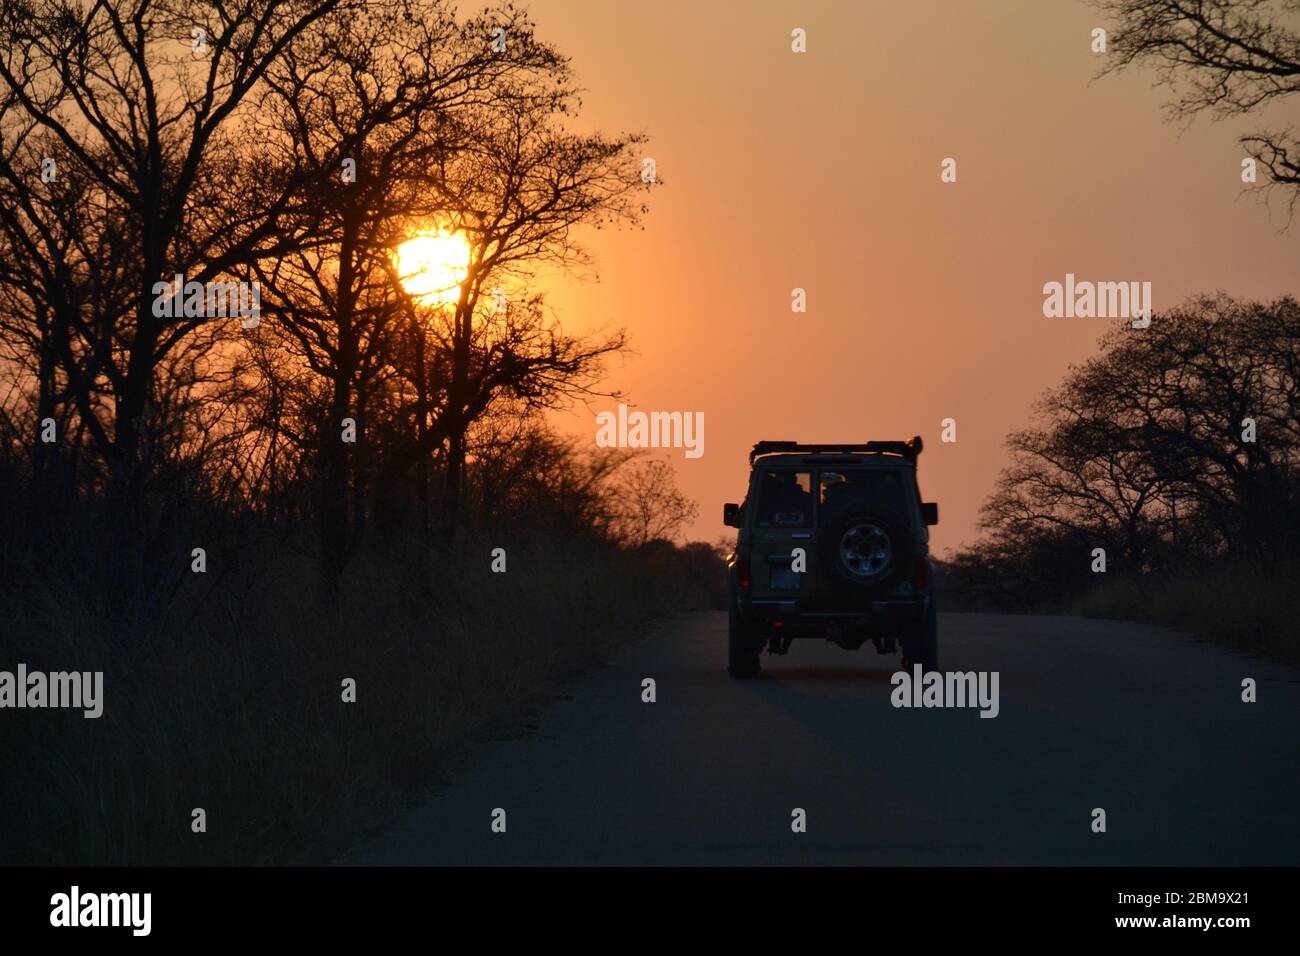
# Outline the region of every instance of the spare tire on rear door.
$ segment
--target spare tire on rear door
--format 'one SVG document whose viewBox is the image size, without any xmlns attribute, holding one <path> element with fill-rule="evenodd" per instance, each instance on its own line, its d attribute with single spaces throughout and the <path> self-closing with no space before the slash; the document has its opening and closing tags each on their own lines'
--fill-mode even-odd
<svg viewBox="0 0 1300 956">
<path fill-rule="evenodd" d="M 819 534 L 824 567 L 831 582 L 842 590 L 871 595 L 882 595 L 890 591 L 905 578 L 914 562 L 914 545 L 903 517 L 880 511 L 849 510 L 841 515 L 828 514 Z"/>
</svg>

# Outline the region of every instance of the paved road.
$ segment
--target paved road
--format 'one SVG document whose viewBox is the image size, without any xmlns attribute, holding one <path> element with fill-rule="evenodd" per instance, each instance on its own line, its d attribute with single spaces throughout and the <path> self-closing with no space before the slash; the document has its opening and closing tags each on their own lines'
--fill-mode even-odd
<svg viewBox="0 0 1300 956">
<path fill-rule="evenodd" d="M 1073 618 L 961 614 L 940 616 L 941 665 L 948 670 L 998 670 L 1001 715 L 981 720 L 976 710 L 896 709 L 889 704 L 897 658 L 804 640 L 785 658 L 763 657 L 764 677 L 739 683 L 723 673 L 727 619 L 720 613 L 686 615 L 626 648 L 573 684 L 571 701 L 554 701 L 530 738 L 493 744 L 452 784 L 344 863 L 458 865 L 513 864 L 1199 865 L 1300 864 L 1300 670 L 1238 655 L 1159 628 Z M 1258 703 L 1240 702 L 1243 677 L 1258 681 Z M 506 833 L 494 835 L 489 825 L 494 808 L 506 810 Z M 657 681 L 657 703 L 641 702 L 644 677 Z M 806 810 L 807 832 L 791 832 L 792 809 Z M 1107 811 L 1107 833 L 1091 832 L 1095 807 Z"/>
</svg>

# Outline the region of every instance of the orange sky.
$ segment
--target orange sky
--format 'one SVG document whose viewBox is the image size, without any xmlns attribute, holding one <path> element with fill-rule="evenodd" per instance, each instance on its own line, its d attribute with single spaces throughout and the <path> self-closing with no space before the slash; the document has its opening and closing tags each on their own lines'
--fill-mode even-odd
<svg viewBox="0 0 1300 956">
<path fill-rule="evenodd" d="M 705 455 L 691 461 L 672 451 L 682 489 L 702 506 L 692 537 L 722 538 L 721 503 L 743 496 L 748 446 L 762 438 L 839 441 L 924 436 L 920 481 L 926 498 L 940 501 L 942 523 L 932 531 L 936 554 L 973 538 L 976 515 L 1005 459 L 1004 436 L 1027 423 L 1033 399 L 1093 350 L 1103 319 L 1044 319 L 1042 285 L 1073 272 L 1079 279 L 1151 281 L 1156 310 L 1194 293 L 1219 289 L 1247 298 L 1296 292 L 1293 277 L 1299 225 L 1287 233 L 1280 203 L 1270 212 L 1241 190 L 1239 134 L 1280 118 L 1174 126 L 1162 119 L 1166 96 L 1144 72 L 1092 81 L 1100 59 L 1089 50 L 1091 28 L 1105 25 L 1087 5 L 1059 0 L 733 3 L 535 0 L 527 5 L 544 36 L 570 55 L 586 93 L 582 123 L 610 130 L 645 130 L 664 186 L 654 193 L 644 231 L 587 233 L 602 281 L 550 280 L 551 302 L 569 328 L 626 326 L 637 354 L 614 363 L 608 380 L 644 410 L 705 412 Z M 614 406 L 607 400 L 559 417 L 561 428 L 595 439 L 595 412 Z M 790 292 L 796 285 L 808 290 L 808 313 L 790 314 Z M 939 443 L 940 421 L 957 419 L 958 443 Z M 940 160 L 957 159 L 958 183 L 940 183 Z M 808 53 L 789 52 L 792 28 L 807 29 Z"/>
</svg>

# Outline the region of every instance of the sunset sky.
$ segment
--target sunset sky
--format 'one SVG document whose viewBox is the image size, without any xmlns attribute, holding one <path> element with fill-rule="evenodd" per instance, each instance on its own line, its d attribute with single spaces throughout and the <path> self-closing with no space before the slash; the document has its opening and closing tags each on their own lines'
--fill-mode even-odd
<svg viewBox="0 0 1300 956">
<path fill-rule="evenodd" d="M 601 282 L 548 278 L 550 302 L 569 329 L 626 326 L 636 353 L 612 364 L 607 382 L 642 410 L 705 412 L 705 455 L 692 461 L 673 451 L 682 489 L 702 507 L 690 536 L 713 541 L 725 535 L 720 505 L 743 496 L 748 447 L 764 438 L 837 441 L 924 436 L 920 478 L 925 498 L 940 502 L 942 522 L 932 532 L 936 553 L 972 540 L 977 513 L 1005 460 L 1004 435 L 1029 423 L 1032 401 L 1093 350 L 1105 319 L 1044 319 L 1042 286 L 1073 272 L 1080 281 L 1151 281 L 1156 311 L 1203 290 L 1260 298 L 1292 292 L 1300 225 L 1288 231 L 1280 196 L 1270 213 L 1240 183 L 1240 133 L 1286 123 L 1278 114 L 1184 127 L 1164 121 L 1167 96 L 1145 72 L 1093 80 L 1104 58 L 1090 51 L 1090 30 L 1106 25 L 1089 6 L 1064 0 L 836 3 L 749 1 L 742 16 L 734 6 L 704 2 L 598 3 L 587 0 L 536 0 L 528 5 L 542 36 L 570 55 L 585 93 L 579 127 L 646 132 L 661 180 L 643 230 L 586 233 Z M 616 403 L 597 401 L 558 418 L 563 430 L 595 439 L 595 413 Z M 808 313 L 790 313 L 791 288 L 807 289 Z M 940 160 L 957 159 L 958 182 L 940 183 Z M 940 443 L 940 421 L 957 419 L 958 443 Z M 790 31 L 807 30 L 808 53 L 790 52 Z"/>
</svg>

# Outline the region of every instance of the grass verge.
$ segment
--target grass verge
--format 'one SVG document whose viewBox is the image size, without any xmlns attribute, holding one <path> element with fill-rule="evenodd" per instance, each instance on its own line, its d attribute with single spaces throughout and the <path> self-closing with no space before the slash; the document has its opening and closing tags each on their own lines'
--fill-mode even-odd
<svg viewBox="0 0 1300 956">
<path fill-rule="evenodd" d="M 1194 574 L 1138 581 L 1119 579 L 1096 588 L 1073 605 L 1070 612 L 1092 617 L 1124 618 L 1176 627 L 1203 638 L 1244 651 L 1300 664 L 1300 639 L 1297 635 L 1297 623 L 1300 619 L 1300 564 L 1279 564 L 1261 570 L 1242 566 L 1209 568 Z"/>
<path fill-rule="evenodd" d="M 673 562 L 590 543 L 549 547 L 544 554 L 510 553 L 507 574 L 489 572 L 489 548 L 470 546 L 423 569 L 393 553 L 366 556 L 349 572 L 339 618 L 327 621 L 313 602 L 311 561 L 287 551 L 263 554 L 256 576 L 201 594 L 186 584 L 158 615 L 119 620 L 103 613 L 103 600 L 71 589 L 53 590 L 47 574 L 10 582 L 0 597 L 0 669 L 104 671 L 104 714 L 97 720 L 69 710 L 7 710 L 0 721 L 0 747 L 6 755 L 0 785 L 0 864 L 70 865 L 285 864 L 324 862 L 430 785 L 475 741 L 513 726 L 564 679 L 669 610 L 681 609 L 693 575 Z M 206 833 L 192 832 L 193 809 L 206 811 Z M 356 681 L 356 703 L 342 702 L 343 680 Z"/>
</svg>

